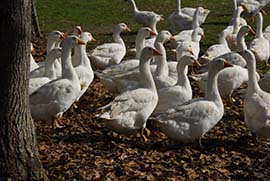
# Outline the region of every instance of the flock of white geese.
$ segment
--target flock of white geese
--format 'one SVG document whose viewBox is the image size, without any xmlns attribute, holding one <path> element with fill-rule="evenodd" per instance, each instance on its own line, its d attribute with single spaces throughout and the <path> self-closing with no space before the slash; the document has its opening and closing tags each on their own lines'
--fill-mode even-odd
<svg viewBox="0 0 270 181">
<path fill-rule="evenodd" d="M 112 102 L 100 108 L 103 112 L 95 116 L 106 120 L 106 125 L 115 132 L 128 135 L 140 133 L 143 139 L 147 139 L 145 132 L 149 133 L 146 124 L 149 117 L 153 116 L 156 123 L 171 140 L 187 143 L 199 140 L 220 121 L 224 114 L 224 107 L 222 99 L 232 102 L 231 93 L 244 83 L 248 84 L 244 100 L 244 120 L 250 131 L 260 137 L 270 137 L 270 76 L 265 75 L 262 80 L 256 71 L 256 62 L 264 62 L 267 67 L 270 54 L 270 26 L 263 31 L 263 8 L 270 0 L 234 0 L 234 11 L 231 23 L 219 34 L 219 43 L 209 47 L 203 56 L 199 57 L 200 49 L 200 41 L 204 36 L 204 31 L 201 25 L 205 22 L 210 11 L 202 7 L 192 8 L 181 8 L 181 0 L 176 0 L 178 9 L 167 18 L 170 24 L 169 30 L 157 31 L 157 22 L 164 20 L 164 16 L 148 11 L 142 11 L 137 8 L 134 0 L 127 0 L 132 6 L 134 20 L 143 26 L 138 32 L 135 42 L 136 57 L 124 60 L 127 50 L 124 42 L 120 34 L 124 31 L 130 31 L 127 25 L 123 23 L 116 25 L 113 32 L 113 43 L 106 43 L 98 46 L 90 52 L 85 51 L 87 42 L 95 41 L 91 33 L 82 31 L 80 26 L 75 27 L 73 35 L 69 36 L 59 31 L 52 31 L 48 36 L 46 49 L 47 53 L 45 62 L 38 63 L 31 57 L 29 92 L 30 96 L 30 105 L 32 117 L 36 120 L 52 121 L 54 127 L 59 127 L 57 120 L 84 94 L 96 75 L 108 90 L 118 94 Z M 192 89 L 188 76 L 188 66 L 199 66 L 200 75 L 193 73 L 189 76 L 197 81 L 200 88 L 205 93 L 205 97 L 192 98 Z M 256 34 L 241 15 L 244 10 L 256 18 Z M 168 42 L 176 53 L 177 61 L 171 61 L 167 59 L 164 44 Z M 256 35 L 248 45 L 245 41 L 245 36 L 250 33 Z M 198 59 L 202 60 L 206 64 L 200 65 Z"/>
</svg>

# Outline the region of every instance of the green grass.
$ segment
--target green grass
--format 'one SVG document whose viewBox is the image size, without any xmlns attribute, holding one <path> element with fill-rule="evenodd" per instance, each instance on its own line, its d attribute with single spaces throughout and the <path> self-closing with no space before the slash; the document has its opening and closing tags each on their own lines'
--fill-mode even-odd
<svg viewBox="0 0 270 181">
<path fill-rule="evenodd" d="M 41 29 L 44 35 L 46 36 L 48 32 L 57 29 L 66 32 L 71 32 L 72 28 L 77 25 L 81 25 L 84 31 L 90 31 L 100 42 L 111 41 L 111 34 L 114 25 L 119 23 L 124 22 L 131 28 L 133 32 L 137 32 L 140 27 L 141 26 L 134 21 L 131 12 L 131 4 L 124 0 L 72 0 L 68 1 L 60 0 L 39 0 L 37 3 L 37 10 Z M 202 52 L 206 50 L 207 47 L 218 41 L 218 34 L 223 28 L 227 26 L 232 16 L 232 0 L 193 0 L 195 1 L 182 0 L 182 7 L 194 7 L 201 6 L 210 9 L 211 11 L 206 21 L 207 22 L 201 26 L 204 28 L 206 37 L 201 42 Z M 140 10 L 151 10 L 163 15 L 167 19 L 170 14 L 176 9 L 176 5 L 175 0 L 136 0 L 137 5 Z M 135 38 L 135 34 L 133 33 L 123 35 L 127 45 L 134 44 Z M 168 29 L 168 21 L 164 21 L 157 24 L 158 30 Z M 264 24 L 268 24 L 267 16 Z"/>
</svg>

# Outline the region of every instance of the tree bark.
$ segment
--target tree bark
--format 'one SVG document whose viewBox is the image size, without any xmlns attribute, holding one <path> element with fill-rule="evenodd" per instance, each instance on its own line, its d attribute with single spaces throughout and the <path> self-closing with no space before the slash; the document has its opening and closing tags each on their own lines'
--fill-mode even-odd
<svg viewBox="0 0 270 181">
<path fill-rule="evenodd" d="M 32 20 L 33 34 L 34 34 L 36 38 L 42 38 L 42 36 L 39 25 L 38 20 L 37 12 L 36 11 L 35 0 L 31 0 L 31 9 L 32 13 L 31 11 Z"/>
<path fill-rule="evenodd" d="M 2 86 L 0 89 L 0 180 L 10 178 L 17 180 L 42 180 L 47 179 L 46 175 L 38 156 L 38 151 L 36 145 L 36 140 L 34 124 L 30 114 L 28 90 L 29 76 L 30 49 L 31 27 L 31 0 L 2 0 L 0 8 L 0 27 L 1 31 L 0 36 L 0 85 Z"/>
</svg>

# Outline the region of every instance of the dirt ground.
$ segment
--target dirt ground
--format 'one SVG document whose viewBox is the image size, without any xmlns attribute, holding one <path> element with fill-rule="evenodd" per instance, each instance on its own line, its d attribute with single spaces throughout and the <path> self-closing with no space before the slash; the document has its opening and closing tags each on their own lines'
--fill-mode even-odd
<svg viewBox="0 0 270 181">
<path fill-rule="evenodd" d="M 151 132 L 148 142 L 143 141 L 140 136 L 128 137 L 111 132 L 104 124 L 104 120 L 98 119 L 94 116 L 99 113 L 98 108 L 110 102 L 115 96 L 106 90 L 96 77 L 87 92 L 77 104 L 77 108 L 73 107 L 66 112 L 61 120 L 63 129 L 53 130 L 50 123 L 36 122 L 39 153 L 44 167 L 47 171 L 50 180 L 215 180 L 219 179 L 224 180 L 270 180 L 270 140 L 254 140 L 244 122 L 243 111 L 242 96 L 236 93 L 233 97 L 237 100 L 231 105 L 225 104 L 225 113 L 221 121 L 208 133 L 202 141 L 203 149 L 198 144 L 188 145 L 171 143 L 168 139 L 150 119 L 147 124 L 147 126 Z M 194 96 L 202 96 L 194 82 L 192 82 L 194 92 Z M 40 50 L 36 53 L 36 58 L 44 59 L 44 52 Z"/>
</svg>

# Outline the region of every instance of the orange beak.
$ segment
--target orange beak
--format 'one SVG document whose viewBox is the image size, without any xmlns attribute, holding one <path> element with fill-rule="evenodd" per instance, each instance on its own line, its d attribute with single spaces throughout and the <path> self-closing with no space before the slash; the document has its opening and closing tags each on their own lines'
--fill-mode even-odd
<svg viewBox="0 0 270 181">
<path fill-rule="evenodd" d="M 160 21 L 164 21 L 165 20 L 163 16 L 164 15 L 160 15 Z"/>
<path fill-rule="evenodd" d="M 162 55 L 157 49 L 153 48 L 154 53 L 152 54 L 155 56 L 162 56 Z"/>
<path fill-rule="evenodd" d="M 202 65 L 197 61 L 199 60 L 195 60 L 193 64 L 194 65 L 200 67 Z"/>
<path fill-rule="evenodd" d="M 97 41 L 92 35 L 91 39 L 92 37 L 91 41 L 93 42 L 96 42 Z"/>
<path fill-rule="evenodd" d="M 250 26 L 249 31 L 252 35 L 256 35 L 256 33 Z"/>
<path fill-rule="evenodd" d="M 83 32 L 81 28 L 80 28 L 78 28 L 78 32 L 77 32 L 80 36 Z"/>
<path fill-rule="evenodd" d="M 81 45 L 86 45 L 86 44 L 83 40 L 79 39 L 78 40 L 78 44 Z"/>
<path fill-rule="evenodd" d="M 64 34 L 60 34 L 60 39 L 63 40 L 67 38 L 67 35 L 63 33 Z"/>
<path fill-rule="evenodd" d="M 125 30 L 127 32 L 131 32 L 131 29 L 128 27 L 126 27 Z"/>
<path fill-rule="evenodd" d="M 170 38 L 170 40 L 176 40 L 175 37 L 171 35 Z"/>
<path fill-rule="evenodd" d="M 194 55 L 194 53 L 192 49 L 190 48 L 186 51 L 188 52 L 192 55 Z"/>
<path fill-rule="evenodd" d="M 157 36 L 157 33 L 156 33 L 152 31 L 150 31 L 150 35 Z"/>
<path fill-rule="evenodd" d="M 227 67 L 232 67 L 234 66 L 226 61 L 224 61 L 224 65 L 225 69 Z"/>
</svg>

